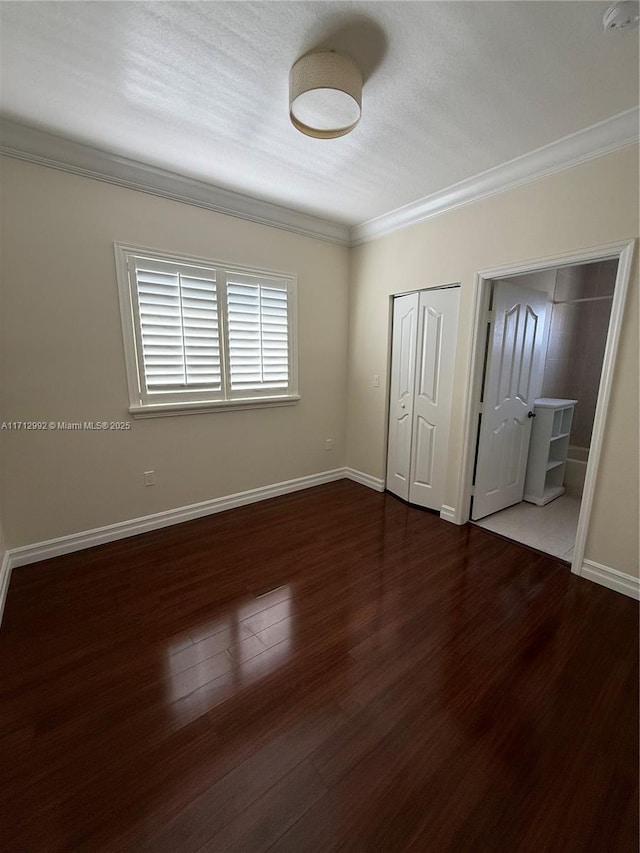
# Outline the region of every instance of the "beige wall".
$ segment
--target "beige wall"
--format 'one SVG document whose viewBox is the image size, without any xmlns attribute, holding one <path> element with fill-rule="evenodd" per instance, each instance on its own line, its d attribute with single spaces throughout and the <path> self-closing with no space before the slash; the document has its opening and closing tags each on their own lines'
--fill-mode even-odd
<svg viewBox="0 0 640 853">
<path fill-rule="evenodd" d="M 300 404 L 291 407 L 191 415 L 134 421 L 130 432 L 3 432 L 3 524 L 8 547 L 16 547 L 345 465 L 348 250 L 335 245 L 62 172 L 5 158 L 3 165 L 2 270 L 3 293 L 4 415 L 7 420 L 69 421 L 128 420 L 128 400 L 113 250 L 114 241 L 292 273 L 298 276 Z M 157 485 L 144 488 L 142 471 L 155 469 Z M 333 451 L 325 451 L 325 438 L 333 438 Z"/>
<path fill-rule="evenodd" d="M 378 477 L 384 476 L 389 314 L 389 296 L 417 288 L 460 282 L 462 290 L 453 418 L 446 504 L 455 505 L 462 460 L 463 410 L 469 363 L 474 274 L 480 270 L 637 237 L 638 233 L 637 150 L 631 148 L 446 214 L 352 250 L 11 159 L 3 160 L 2 287 L 3 418 L 14 420 L 127 420 L 127 392 L 112 244 L 116 241 L 296 273 L 299 281 L 300 404 L 290 408 L 193 415 L 134 421 L 130 433 L 51 432 L 2 432 L 2 520 L 8 547 L 19 546 L 345 465 Z M 625 572 L 638 573 L 638 262 L 635 258 L 586 557 Z M 141 472 L 154 468 L 158 485 L 145 489 Z M 325 438 L 334 438 L 334 451 L 324 451 Z M 374 373 L 382 376 L 381 388 L 371 386 Z M 347 422 L 347 341 L 349 358 Z M 347 298 L 350 277 L 350 323 Z"/>
<path fill-rule="evenodd" d="M 8 587 L 7 584 L 9 579 L 10 579 L 8 567 L 3 566 L 6 554 L 6 548 L 1 525 L 0 527 L 0 623 L 2 619 Z"/>
<path fill-rule="evenodd" d="M 474 275 L 479 271 L 638 237 L 638 149 L 631 147 L 476 203 L 461 208 L 353 249 L 351 260 L 347 465 L 377 477 L 384 477 L 387 382 L 389 347 L 389 295 L 459 281 L 462 286 L 446 505 L 455 506 L 462 465 L 464 402 L 467 388 L 471 342 Z M 586 547 L 586 558 L 627 573 L 638 575 L 638 260 L 636 252 L 623 327 L 590 530 Z M 372 388 L 373 373 L 385 377 L 380 388 Z"/>
<path fill-rule="evenodd" d="M 2 575 L 1 571 L 3 562 L 6 554 L 6 548 L 2 525 L 0 524 L 0 590 L 2 586 Z M 1 593 L 0 596 L 0 615 L 2 610 L 2 604 Z"/>
<path fill-rule="evenodd" d="M 6 543 L 4 535 L 3 512 L 3 505 L 2 496 L 4 480 L 2 464 L 2 454 L 0 451 L 0 617 L 1 619 L 3 606 L 2 595 L 3 578 L 1 569 L 6 553 Z M 2 277 L 0 274 L 0 425 L 5 421 L 4 404 L 3 397 L 4 375 L 2 326 L 3 308 L 3 296 Z M 0 272 L 1 270 L 2 248 L 2 243 L 0 239 Z M 0 443 L 2 441 L 0 432 Z"/>
</svg>

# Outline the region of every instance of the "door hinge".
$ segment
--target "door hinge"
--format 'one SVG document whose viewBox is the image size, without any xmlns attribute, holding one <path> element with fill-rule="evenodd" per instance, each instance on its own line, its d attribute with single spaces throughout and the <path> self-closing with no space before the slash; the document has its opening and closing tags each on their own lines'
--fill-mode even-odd
<svg viewBox="0 0 640 853">
<path fill-rule="evenodd" d="M 475 496 L 475 485 L 472 485 L 470 491 L 471 498 Z"/>
</svg>

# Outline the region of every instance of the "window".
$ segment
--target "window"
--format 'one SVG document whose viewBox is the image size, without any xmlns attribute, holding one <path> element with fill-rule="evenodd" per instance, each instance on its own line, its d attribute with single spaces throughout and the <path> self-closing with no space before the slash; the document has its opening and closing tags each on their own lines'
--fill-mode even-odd
<svg viewBox="0 0 640 853">
<path fill-rule="evenodd" d="M 194 411 L 293 404 L 298 400 L 296 377 L 295 277 L 240 268 L 213 262 L 183 258 L 116 245 L 115 248 L 130 398 L 130 412 L 139 417 Z"/>
</svg>

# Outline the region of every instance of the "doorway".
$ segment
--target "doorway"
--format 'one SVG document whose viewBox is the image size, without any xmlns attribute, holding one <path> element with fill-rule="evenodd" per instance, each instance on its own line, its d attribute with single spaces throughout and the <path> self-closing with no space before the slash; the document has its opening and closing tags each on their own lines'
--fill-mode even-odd
<svg viewBox="0 0 640 853">
<path fill-rule="evenodd" d="M 470 520 L 482 460 L 478 458 L 487 385 L 493 380 L 487 374 L 493 345 L 494 298 L 499 282 L 543 293 L 548 305 L 548 318 L 535 350 L 542 353 L 542 378 L 531 386 L 508 446 L 512 448 L 512 473 L 516 459 L 528 464 L 530 423 L 544 413 L 535 407 L 543 397 L 567 410 L 573 405 L 573 423 L 567 432 L 557 432 L 546 448 L 548 465 L 555 467 L 553 499 L 531 502 L 523 501 L 526 472 L 522 472 L 522 493 L 511 506 L 489 505 L 489 513 L 475 513 L 479 525 L 571 562 L 573 572 L 580 574 L 610 391 L 624 303 L 629 278 L 634 244 L 628 243 L 478 274 L 470 387 L 467 402 L 467 424 L 463 478 L 459 494 L 459 524 Z M 588 349 L 589 340 L 598 337 L 599 343 Z M 528 417 L 529 429 L 524 423 L 522 412 Z M 516 444 L 524 435 L 522 448 Z M 515 482 L 515 473 L 508 482 Z"/>
</svg>

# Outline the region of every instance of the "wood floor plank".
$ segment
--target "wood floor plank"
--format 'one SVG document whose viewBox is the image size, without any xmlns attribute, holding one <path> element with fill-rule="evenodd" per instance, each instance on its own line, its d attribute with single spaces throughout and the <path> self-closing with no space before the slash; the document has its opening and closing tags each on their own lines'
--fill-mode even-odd
<svg viewBox="0 0 640 853">
<path fill-rule="evenodd" d="M 252 851 L 252 853 L 265 853 L 290 826 L 294 824 L 326 793 L 326 789 L 317 773 L 310 762 L 305 760 L 273 786 L 238 817 L 201 848 L 202 853 L 217 853 L 239 851 Z"/>
<path fill-rule="evenodd" d="M 195 852 L 211 842 L 214 837 L 221 838 L 230 823 L 235 825 L 229 832 L 234 836 L 240 832 L 238 826 L 245 823 L 244 812 L 298 766 L 302 764 L 313 749 L 330 737 L 346 717 L 336 708 L 328 708 L 322 712 L 306 718 L 242 762 L 208 789 L 177 816 L 172 822 L 150 837 L 141 850 Z M 315 791 L 320 786 L 325 791 L 316 772 L 304 775 L 317 777 L 318 783 L 311 786 Z"/>
<path fill-rule="evenodd" d="M 358 851 L 569 853 L 636 853 L 638 841 L 638 611 L 636 602 L 570 574 L 566 565 L 474 526 L 459 527 L 354 483 L 341 481 L 14 570 L 0 634 L 0 836 L 3 851 L 141 853 Z"/>
</svg>

